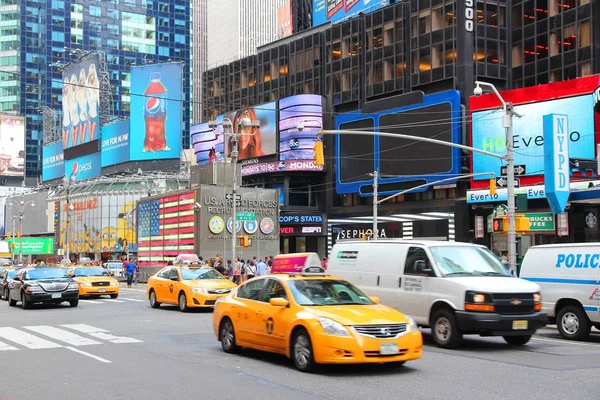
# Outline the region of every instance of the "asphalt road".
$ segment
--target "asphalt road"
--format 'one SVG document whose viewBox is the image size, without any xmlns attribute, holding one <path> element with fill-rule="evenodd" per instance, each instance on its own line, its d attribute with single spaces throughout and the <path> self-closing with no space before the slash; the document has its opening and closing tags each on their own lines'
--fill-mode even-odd
<svg viewBox="0 0 600 400">
<path fill-rule="evenodd" d="M 425 330 L 426 347 L 423 358 L 399 368 L 390 368 L 384 365 L 358 366 L 328 366 L 318 374 L 304 374 L 296 371 L 288 360 L 283 357 L 246 350 L 237 356 L 223 353 L 211 329 L 212 313 L 203 311 L 183 314 L 174 307 L 162 306 L 159 310 L 150 309 L 142 287 L 123 289 L 118 300 L 104 299 L 82 300 L 77 308 L 38 306 L 31 310 L 9 307 L 6 302 L 0 302 L 0 400 L 58 399 L 62 400 L 139 399 L 287 399 L 465 399 L 600 399 L 600 335 L 597 331 L 586 343 L 561 341 L 554 329 L 544 329 L 524 349 L 510 348 L 497 338 L 467 337 L 461 350 L 449 351 L 435 348 Z"/>
</svg>

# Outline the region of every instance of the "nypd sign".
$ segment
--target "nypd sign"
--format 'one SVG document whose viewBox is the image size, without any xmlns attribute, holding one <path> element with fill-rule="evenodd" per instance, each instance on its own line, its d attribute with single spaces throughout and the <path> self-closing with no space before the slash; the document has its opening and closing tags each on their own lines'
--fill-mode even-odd
<svg viewBox="0 0 600 400">
<path fill-rule="evenodd" d="M 568 147 L 569 147 L 568 120 L 567 115 L 555 114 L 543 115 L 544 145 L 545 160 L 544 165 L 544 172 L 545 192 L 552 211 L 557 214 L 564 212 L 570 193 L 570 171 Z"/>
</svg>

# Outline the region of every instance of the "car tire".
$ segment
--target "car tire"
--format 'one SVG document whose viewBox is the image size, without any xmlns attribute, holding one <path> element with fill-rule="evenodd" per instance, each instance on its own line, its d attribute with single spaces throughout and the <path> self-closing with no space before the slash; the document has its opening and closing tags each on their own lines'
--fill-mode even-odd
<svg viewBox="0 0 600 400">
<path fill-rule="evenodd" d="M 110 294 L 110 298 L 112 299 L 116 299 L 118 298 L 118 294 Z"/>
<path fill-rule="evenodd" d="M 462 334 L 459 329 L 454 313 L 446 309 L 442 309 L 435 312 L 432 317 L 431 326 L 432 336 L 435 343 L 442 348 L 453 349 L 459 347 L 462 340 Z"/>
<path fill-rule="evenodd" d="M 181 312 L 187 312 L 189 309 L 187 305 L 187 298 L 184 292 L 182 292 L 179 294 L 178 301 L 178 307 Z"/>
<path fill-rule="evenodd" d="M 9 292 L 9 296 L 8 303 L 9 301 L 9 306 L 13 307 L 16 306 L 17 302 L 17 301 L 12 299 L 11 297 L 10 299 L 10 290 Z"/>
<path fill-rule="evenodd" d="M 522 346 L 528 343 L 532 337 L 532 335 L 522 335 L 518 336 L 503 336 L 503 338 L 507 343 L 507 344 L 515 346 Z"/>
<path fill-rule="evenodd" d="M 157 301 L 156 294 L 154 290 L 151 290 L 149 295 L 149 299 L 151 307 L 152 308 L 159 308 L 161 304 Z"/>
<path fill-rule="evenodd" d="M 313 349 L 309 334 L 305 329 L 301 328 L 294 333 L 291 344 L 291 354 L 293 363 L 298 370 L 302 372 L 311 372 L 315 370 L 316 366 L 314 359 Z"/>
<path fill-rule="evenodd" d="M 389 365 L 392 368 L 398 368 L 404 366 L 404 363 L 405 365 L 406 361 L 396 361 L 394 362 L 390 362 Z"/>
<path fill-rule="evenodd" d="M 559 333 L 564 339 L 580 341 L 587 339 L 591 330 L 591 322 L 582 308 L 578 306 L 569 305 L 561 308 L 557 315 L 557 325 Z"/>
<path fill-rule="evenodd" d="M 31 307 L 31 302 L 26 299 L 25 293 L 22 292 L 21 295 L 22 309 L 30 309 Z"/>
<path fill-rule="evenodd" d="M 69 303 L 70 307 L 77 307 L 79 303 L 79 299 L 73 299 L 75 300 L 70 300 Z"/>
<path fill-rule="evenodd" d="M 226 317 L 221 322 L 219 329 L 219 338 L 223 351 L 230 354 L 236 354 L 240 352 L 241 348 L 236 343 L 235 330 L 232 323 L 230 319 Z"/>
</svg>

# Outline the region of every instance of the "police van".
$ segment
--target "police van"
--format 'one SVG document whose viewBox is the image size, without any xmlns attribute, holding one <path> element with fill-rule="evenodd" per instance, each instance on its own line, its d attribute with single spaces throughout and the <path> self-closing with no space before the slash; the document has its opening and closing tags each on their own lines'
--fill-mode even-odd
<svg viewBox="0 0 600 400">
<path fill-rule="evenodd" d="M 547 317 L 541 310 L 540 288 L 537 284 L 513 277 L 495 256 L 486 247 L 473 244 L 422 240 L 380 239 L 376 241 L 359 241 L 353 240 L 337 242 L 330 252 L 328 273 L 345 278 L 361 287 L 368 295 L 377 296 L 382 304 L 392 307 L 412 317 L 420 326 L 431 327 L 433 339 L 438 346 L 448 348 L 459 347 L 463 334 L 478 334 L 482 336 L 502 336 L 506 342 L 512 345 L 523 345 L 528 342 L 536 330 L 546 325 Z"/>
<path fill-rule="evenodd" d="M 592 326 L 600 330 L 600 243 L 571 243 L 533 246 L 527 252 L 523 261 L 520 274 L 521 278 L 537 283 L 541 288 L 543 310 L 547 313 L 552 323 L 556 323 L 559 332 L 563 338 L 573 340 L 584 340 L 589 336 Z"/>
</svg>

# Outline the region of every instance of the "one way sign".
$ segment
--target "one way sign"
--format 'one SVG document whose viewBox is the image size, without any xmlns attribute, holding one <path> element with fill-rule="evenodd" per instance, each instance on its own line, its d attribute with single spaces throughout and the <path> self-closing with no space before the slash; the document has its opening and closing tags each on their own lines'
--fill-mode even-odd
<svg viewBox="0 0 600 400">
<path fill-rule="evenodd" d="M 496 185 L 499 187 L 506 187 L 508 186 L 508 182 L 507 178 L 503 177 L 498 177 L 500 178 L 496 178 Z M 520 186 L 520 180 L 519 178 L 515 178 L 514 181 L 514 186 L 515 188 L 519 188 Z"/>
<path fill-rule="evenodd" d="M 526 166 L 524 165 L 515 165 L 514 167 L 514 171 L 515 175 L 525 175 L 526 173 Z M 506 176 L 507 174 L 507 170 L 508 170 L 507 166 L 501 166 L 501 174 L 502 176 Z"/>
<path fill-rule="evenodd" d="M 226 200 L 227 200 L 231 201 L 233 197 L 233 194 L 229 193 L 225 195 Z M 236 194 L 236 200 L 241 200 L 241 196 L 240 194 Z"/>
</svg>

